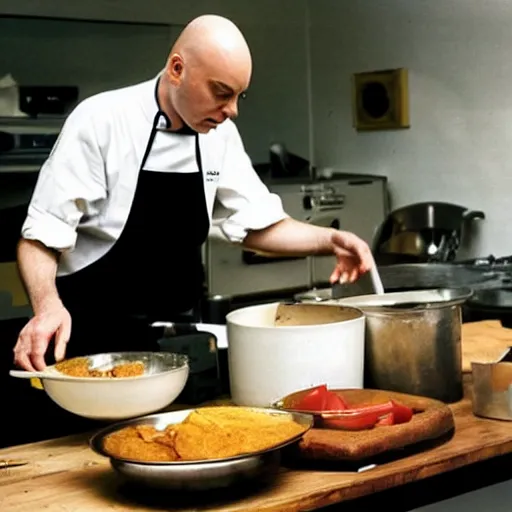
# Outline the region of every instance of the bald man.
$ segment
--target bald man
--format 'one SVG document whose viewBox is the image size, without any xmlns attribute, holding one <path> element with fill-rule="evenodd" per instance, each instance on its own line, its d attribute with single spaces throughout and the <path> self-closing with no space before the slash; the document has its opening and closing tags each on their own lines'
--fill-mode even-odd
<svg viewBox="0 0 512 512">
<path fill-rule="evenodd" d="M 238 115 L 238 102 L 249 86 L 252 71 L 251 54 L 243 35 L 233 23 L 223 17 L 208 15 L 193 20 L 183 31 L 171 51 L 164 69 L 155 79 L 140 84 L 96 95 L 81 102 L 67 119 L 52 153 L 41 169 L 23 228 L 18 251 L 19 270 L 31 300 L 34 316 L 21 331 L 14 350 L 16 364 L 28 370 L 43 369 L 52 355 L 55 359 L 101 352 L 154 349 L 146 339 L 146 327 L 155 320 L 171 321 L 199 305 L 204 283 L 201 248 L 215 219 L 228 241 L 257 251 L 296 255 L 335 254 L 338 259 L 330 280 L 354 281 L 374 263 L 368 245 L 353 234 L 304 224 L 287 216 L 278 196 L 271 194 L 254 172 L 233 120 Z M 230 215 L 219 220 L 214 205 L 217 201 Z M 47 351 L 52 339 L 54 343 L 52 354 Z"/>
</svg>

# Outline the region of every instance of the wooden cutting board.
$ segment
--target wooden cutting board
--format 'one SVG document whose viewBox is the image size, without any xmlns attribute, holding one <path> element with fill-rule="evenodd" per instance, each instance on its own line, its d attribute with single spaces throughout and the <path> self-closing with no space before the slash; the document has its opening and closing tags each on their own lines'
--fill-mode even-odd
<svg viewBox="0 0 512 512">
<path fill-rule="evenodd" d="M 462 366 L 463 372 L 471 372 L 471 361 L 486 363 L 494 362 L 498 360 L 509 346 L 512 346 L 512 329 L 502 327 L 500 320 L 486 320 L 484 321 L 466 323 L 462 324 L 462 330 L 461 334 L 462 342 Z"/>
<path fill-rule="evenodd" d="M 350 405 L 381 403 L 394 399 L 412 408 L 417 412 L 409 422 L 405 424 L 374 428 L 369 430 L 357 431 L 350 431 L 314 428 L 307 432 L 295 448 L 294 458 L 312 461 L 360 461 L 391 452 L 400 452 L 407 448 L 411 448 L 433 440 L 439 440 L 444 437 L 448 438 L 454 429 L 454 419 L 450 408 L 445 404 L 439 401 L 422 397 L 387 391 L 363 389 L 349 389 L 335 392 L 343 397 Z"/>
</svg>

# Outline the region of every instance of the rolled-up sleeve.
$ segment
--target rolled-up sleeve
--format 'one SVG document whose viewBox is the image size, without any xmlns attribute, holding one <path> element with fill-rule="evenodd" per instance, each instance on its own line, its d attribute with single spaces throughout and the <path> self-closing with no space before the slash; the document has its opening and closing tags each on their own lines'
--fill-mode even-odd
<svg viewBox="0 0 512 512">
<path fill-rule="evenodd" d="M 77 226 L 84 215 L 89 216 L 98 214 L 98 202 L 106 197 L 106 181 L 103 161 L 97 139 L 97 134 L 87 102 L 83 102 L 69 115 L 62 129 L 49 157 L 42 167 L 28 209 L 27 216 L 21 230 L 21 236 L 26 239 L 39 241 L 48 247 L 59 251 L 72 250 L 75 246 L 77 235 Z"/>
<path fill-rule="evenodd" d="M 214 225 L 218 226 L 229 241 L 235 243 L 242 243 L 250 230 L 258 230 L 266 228 L 288 217 L 288 214 L 284 211 L 281 199 L 277 194 L 271 193 L 256 173 L 246 152 L 235 124 L 230 122 L 229 135 L 216 198 L 223 208 L 216 208 L 213 215 Z"/>
</svg>

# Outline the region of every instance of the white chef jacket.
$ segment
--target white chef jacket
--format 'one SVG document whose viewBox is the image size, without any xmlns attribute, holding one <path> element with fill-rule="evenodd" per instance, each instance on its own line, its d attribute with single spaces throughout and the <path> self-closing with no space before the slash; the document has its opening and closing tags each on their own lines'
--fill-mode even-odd
<svg viewBox="0 0 512 512">
<path fill-rule="evenodd" d="M 37 240 L 61 253 L 57 275 L 67 275 L 88 266 L 106 254 L 120 236 L 128 218 L 137 185 L 138 176 L 155 117 L 159 110 L 155 92 L 158 77 L 140 84 L 98 94 L 81 101 L 68 117 L 50 156 L 41 168 L 25 222 L 22 227 L 22 238 Z M 287 217 L 278 195 L 270 193 L 257 175 L 246 152 L 235 124 L 229 119 L 216 128 L 198 136 L 208 214 L 212 225 L 217 224 L 227 240 L 234 243 L 241 243 L 249 231 L 265 228 Z M 187 172 L 174 160 L 171 151 L 167 172 Z M 162 154 L 152 155 L 151 150 L 145 162 L 162 161 Z M 166 126 L 165 116 L 161 115 L 158 126 L 163 130 Z M 181 192 L 169 190 L 169 198 Z M 175 222 L 188 222 L 185 218 Z"/>
</svg>

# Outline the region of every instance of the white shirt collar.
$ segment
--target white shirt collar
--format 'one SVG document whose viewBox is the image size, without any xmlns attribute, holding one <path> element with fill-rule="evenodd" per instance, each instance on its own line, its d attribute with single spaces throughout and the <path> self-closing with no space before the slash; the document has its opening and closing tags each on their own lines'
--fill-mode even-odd
<svg viewBox="0 0 512 512">
<path fill-rule="evenodd" d="M 155 77 L 144 84 L 144 89 L 141 103 L 145 115 L 147 119 L 151 124 L 156 123 L 156 128 L 159 130 L 168 130 L 171 126 L 171 121 L 165 112 L 161 110 L 158 100 L 158 84 L 164 70 L 161 70 Z M 187 126 L 185 126 L 176 133 L 190 134 L 196 134 L 196 132 Z M 159 119 L 155 120 L 157 115 Z"/>
</svg>

